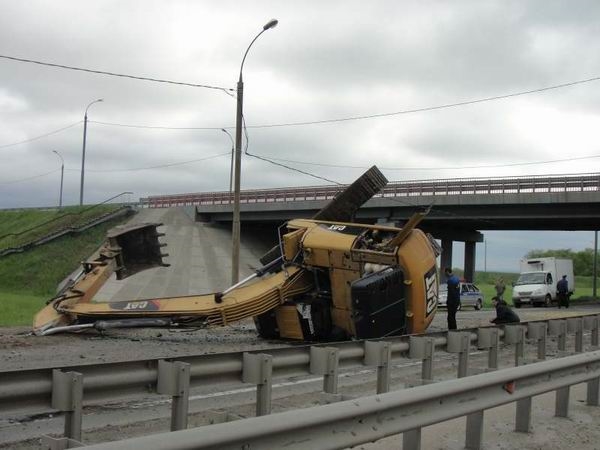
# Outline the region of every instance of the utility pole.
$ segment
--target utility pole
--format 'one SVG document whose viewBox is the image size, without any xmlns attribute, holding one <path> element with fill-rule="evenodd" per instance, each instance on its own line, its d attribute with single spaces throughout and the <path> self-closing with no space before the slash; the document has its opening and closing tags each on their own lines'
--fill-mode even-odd
<svg viewBox="0 0 600 450">
<path fill-rule="evenodd" d="M 238 83 L 237 84 L 237 99 L 235 149 L 234 196 L 234 201 L 232 227 L 232 285 L 236 284 L 239 279 L 240 234 L 240 185 L 241 163 L 242 132 L 243 110 L 243 91 L 244 87 L 242 75 L 243 67 L 246 57 L 251 47 L 261 34 L 267 30 L 273 28 L 278 24 L 277 20 L 273 19 L 264 25 L 262 31 L 258 33 L 247 48 L 241 63 Z"/>
</svg>

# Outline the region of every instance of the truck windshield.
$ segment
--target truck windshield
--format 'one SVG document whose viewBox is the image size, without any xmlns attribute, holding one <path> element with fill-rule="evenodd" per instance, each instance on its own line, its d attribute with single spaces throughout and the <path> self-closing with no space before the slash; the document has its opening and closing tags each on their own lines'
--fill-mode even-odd
<svg viewBox="0 0 600 450">
<path fill-rule="evenodd" d="M 545 273 L 541 272 L 534 273 L 524 273 L 520 275 L 515 285 L 538 284 L 545 284 Z"/>
</svg>

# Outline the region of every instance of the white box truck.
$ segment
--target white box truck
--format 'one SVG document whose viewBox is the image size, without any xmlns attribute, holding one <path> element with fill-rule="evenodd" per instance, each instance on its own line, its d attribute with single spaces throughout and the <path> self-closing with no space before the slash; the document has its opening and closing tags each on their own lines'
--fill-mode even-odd
<svg viewBox="0 0 600 450">
<path fill-rule="evenodd" d="M 561 259 L 553 257 L 522 259 L 520 262 L 520 274 L 518 279 L 513 286 L 512 298 L 514 306 L 518 308 L 523 304 L 551 306 L 552 302 L 557 301 L 557 291 L 556 286 L 558 281 L 565 275 L 567 276 L 569 291 L 572 294 L 575 288 L 574 282 L 573 263 L 571 259 Z"/>
</svg>

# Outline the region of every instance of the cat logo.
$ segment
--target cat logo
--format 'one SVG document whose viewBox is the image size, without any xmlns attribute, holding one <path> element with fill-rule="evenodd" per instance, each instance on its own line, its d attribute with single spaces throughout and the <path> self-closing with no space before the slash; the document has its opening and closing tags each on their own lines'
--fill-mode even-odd
<svg viewBox="0 0 600 450">
<path fill-rule="evenodd" d="M 438 282 L 437 271 L 435 266 L 426 273 L 424 278 L 426 294 L 426 316 L 429 316 L 436 308 L 438 301 Z"/>
</svg>

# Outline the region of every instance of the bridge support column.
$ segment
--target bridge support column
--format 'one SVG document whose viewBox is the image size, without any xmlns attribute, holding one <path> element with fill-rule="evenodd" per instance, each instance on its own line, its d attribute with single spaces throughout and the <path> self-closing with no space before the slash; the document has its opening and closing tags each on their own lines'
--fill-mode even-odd
<svg viewBox="0 0 600 450">
<path fill-rule="evenodd" d="M 440 258 L 440 263 L 442 271 L 447 267 L 452 268 L 452 258 L 453 240 L 445 238 L 441 240 L 442 252 Z"/>
<path fill-rule="evenodd" d="M 476 242 L 472 241 L 465 241 L 464 262 L 464 278 L 469 282 L 473 282 L 475 278 L 475 268 L 476 246 Z"/>
</svg>

